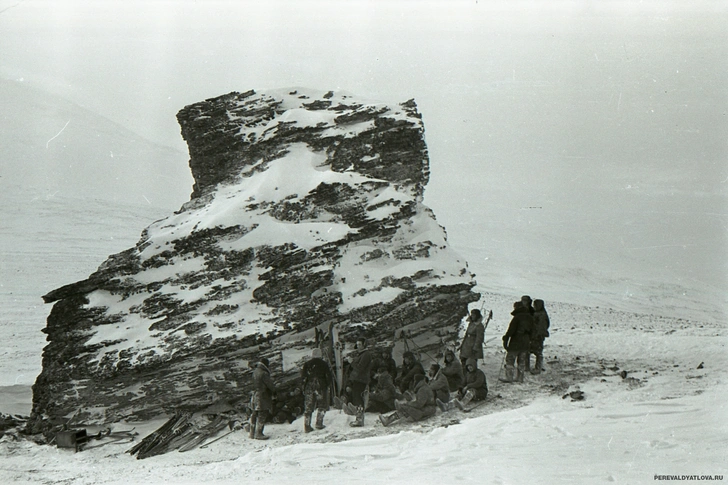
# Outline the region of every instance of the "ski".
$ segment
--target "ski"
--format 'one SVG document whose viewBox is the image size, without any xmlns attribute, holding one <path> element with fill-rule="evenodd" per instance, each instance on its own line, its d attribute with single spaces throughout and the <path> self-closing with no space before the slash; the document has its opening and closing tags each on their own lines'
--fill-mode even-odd
<svg viewBox="0 0 728 485">
<path fill-rule="evenodd" d="M 222 416 L 218 415 L 211 422 L 199 429 L 191 440 L 179 447 L 178 452 L 184 452 L 189 451 L 197 447 L 203 443 L 209 438 L 216 435 L 229 424 L 227 422 Z"/>
<path fill-rule="evenodd" d="M 468 408 L 461 409 L 462 412 L 468 413 L 472 411 L 480 406 L 486 402 L 486 400 L 485 399 Z"/>
</svg>

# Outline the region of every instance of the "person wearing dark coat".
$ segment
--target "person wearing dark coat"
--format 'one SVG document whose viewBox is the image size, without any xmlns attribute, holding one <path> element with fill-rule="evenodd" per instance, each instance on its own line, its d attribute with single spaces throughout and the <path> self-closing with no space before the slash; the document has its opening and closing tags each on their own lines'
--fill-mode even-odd
<svg viewBox="0 0 728 485">
<path fill-rule="evenodd" d="M 356 420 L 349 425 L 356 427 L 363 426 L 364 422 L 365 394 L 368 394 L 369 385 L 371 370 L 373 363 L 371 352 L 366 347 L 366 338 L 359 337 L 356 344 L 357 353 L 353 358 L 351 362 L 351 368 L 348 381 L 348 386 L 351 390 L 351 402 L 357 409 Z"/>
<path fill-rule="evenodd" d="M 303 383 L 304 403 L 304 432 L 308 433 L 314 430 L 311 426 L 313 411 L 317 409 L 317 416 L 315 425 L 316 429 L 324 429 L 323 419 L 330 406 L 330 396 L 333 383 L 333 373 L 328 363 L 322 359 L 322 350 L 317 348 L 312 351 L 312 358 L 303 365 L 301 373 Z"/>
<path fill-rule="evenodd" d="M 449 349 L 445 351 L 444 360 L 444 366 L 442 367 L 440 372 L 447 378 L 450 392 L 454 392 L 460 389 L 464 384 L 464 375 L 461 362 L 456 358 L 455 353 Z"/>
<path fill-rule="evenodd" d="M 531 371 L 532 374 L 539 374 L 543 369 L 543 350 L 545 338 L 549 337 L 549 332 L 550 322 L 548 314 L 545 309 L 543 300 L 537 299 L 533 303 L 534 309 L 533 320 L 533 328 L 531 336 L 530 348 L 530 352 L 536 356 L 536 361 Z M 530 361 L 530 353 L 529 358 Z"/>
<path fill-rule="evenodd" d="M 429 369 L 427 381 L 429 386 L 435 394 L 435 398 L 445 402 L 450 401 L 450 396 L 449 385 L 446 377 L 442 373 L 440 366 L 434 362 Z"/>
<path fill-rule="evenodd" d="M 471 358 L 478 359 L 483 359 L 483 346 L 485 331 L 482 314 L 479 310 L 473 308 L 468 318 L 468 325 L 462 342 L 460 348 L 460 358 L 463 369 L 467 360 Z"/>
<path fill-rule="evenodd" d="M 400 392 L 404 393 L 412 389 L 415 375 L 425 375 L 424 369 L 421 363 L 417 361 L 413 353 L 408 351 L 403 354 L 403 362 L 401 374 L 397 381 Z"/>
<path fill-rule="evenodd" d="M 405 401 L 397 400 L 395 403 L 396 411 L 387 415 L 383 414 L 379 416 L 380 420 L 384 426 L 388 426 L 398 419 L 406 419 L 412 421 L 419 421 L 435 415 L 437 408 L 435 401 L 434 393 L 427 383 L 423 374 L 418 374 L 414 376 L 414 399 Z"/>
<path fill-rule="evenodd" d="M 533 324 L 533 319 L 528 309 L 519 301 L 514 303 L 513 317 L 506 333 L 503 337 L 503 345 L 507 352 L 506 358 L 505 377 L 504 382 L 513 382 L 515 369 L 514 364 L 517 360 L 518 368 L 515 380 L 519 382 L 523 382 L 526 369 L 526 363 L 530 349 L 530 343 Z"/>
<path fill-rule="evenodd" d="M 269 368 L 269 360 L 264 357 L 260 359 L 253 372 L 253 385 L 252 412 L 250 419 L 250 425 L 249 436 L 254 439 L 265 440 L 270 437 L 263 434 L 264 428 L 269 416 L 273 409 L 272 402 L 272 397 L 276 391 L 275 386 L 271 378 Z"/>
<path fill-rule="evenodd" d="M 477 368 L 477 361 L 471 358 L 466 363 L 465 385 L 458 391 L 456 398 L 449 401 L 439 399 L 435 400 L 437 404 L 443 412 L 447 411 L 456 407 L 463 410 L 468 403 L 472 401 L 481 401 L 486 399 L 488 393 L 488 389 L 485 375 L 483 371 Z"/>
<path fill-rule="evenodd" d="M 376 373 L 377 384 L 374 389 L 369 395 L 369 401 L 367 411 L 382 413 L 386 413 L 395 409 L 395 399 L 402 397 L 394 385 L 392 378 L 385 365 L 380 365 Z"/>
<path fill-rule="evenodd" d="M 381 352 L 381 357 L 382 363 L 386 368 L 388 372 L 394 381 L 397 377 L 397 366 L 396 362 L 393 357 L 390 349 L 386 349 Z"/>
</svg>

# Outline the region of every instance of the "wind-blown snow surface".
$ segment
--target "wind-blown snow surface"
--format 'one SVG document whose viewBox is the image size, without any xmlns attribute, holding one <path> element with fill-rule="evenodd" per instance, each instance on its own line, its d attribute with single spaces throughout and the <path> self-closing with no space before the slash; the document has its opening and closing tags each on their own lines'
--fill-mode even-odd
<svg viewBox="0 0 728 485">
<path fill-rule="evenodd" d="M 0 480 L 79 484 L 116 483 L 233 483 L 256 481 L 268 483 L 458 483 L 511 484 L 654 483 L 654 475 L 728 475 L 725 453 L 728 443 L 726 330 L 723 325 L 559 304 L 549 306 L 553 332 L 546 345 L 547 371 L 521 385 L 500 384 L 496 379 L 503 354 L 498 341 L 508 322 L 509 296 L 486 294 L 486 308 L 492 307 L 496 317 L 487 330 L 485 367 L 490 389 L 488 401 L 468 415 L 455 410 L 412 425 L 399 423 L 384 429 L 373 414 L 367 414 L 364 428 L 349 428 L 350 417 L 334 409 L 326 415 L 327 429 L 304 435 L 300 419 L 292 424 L 270 425 L 265 430 L 272 437 L 267 443 L 247 439 L 244 432 L 236 432 L 205 448 L 183 453 L 174 452 L 140 461 L 125 453 L 131 444 L 112 444 L 78 453 L 5 438 L 0 446 L 5 457 L 0 468 Z M 135 425 L 143 437 L 162 422 L 129 424 L 116 429 L 128 429 Z M 561 396 L 578 388 L 587 398 L 578 402 Z"/>
</svg>

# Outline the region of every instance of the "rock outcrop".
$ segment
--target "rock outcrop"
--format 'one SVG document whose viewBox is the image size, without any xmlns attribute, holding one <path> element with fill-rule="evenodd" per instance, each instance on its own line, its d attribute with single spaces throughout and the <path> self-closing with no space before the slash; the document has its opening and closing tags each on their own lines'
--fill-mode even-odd
<svg viewBox="0 0 728 485">
<path fill-rule="evenodd" d="M 403 343 L 395 338 L 404 329 L 423 356 L 435 356 L 445 342 L 452 342 L 469 303 L 479 299 L 466 264 L 447 247 L 445 231 L 422 201 L 429 174 L 423 124 L 413 100 L 395 106 L 359 101 L 347 95 L 286 90 L 273 93 L 235 92 L 185 107 L 177 115 L 187 144 L 195 183 L 191 200 L 176 213 L 146 228 L 137 246 L 110 257 L 88 279 L 59 288 L 44 296 L 45 302 L 55 302 L 44 329 L 49 343 L 43 351 L 43 369 L 34 386 L 34 419 L 64 420 L 73 414 L 86 422 L 109 422 L 121 419 L 143 419 L 178 410 L 195 411 L 217 400 L 247 401 L 250 382 L 249 362 L 264 356 L 270 359 L 273 377 L 283 389 L 295 386 L 301 362 L 310 355 L 315 329 L 338 323 L 343 339 L 365 334 L 375 345 L 394 347 L 396 359 Z"/>
</svg>

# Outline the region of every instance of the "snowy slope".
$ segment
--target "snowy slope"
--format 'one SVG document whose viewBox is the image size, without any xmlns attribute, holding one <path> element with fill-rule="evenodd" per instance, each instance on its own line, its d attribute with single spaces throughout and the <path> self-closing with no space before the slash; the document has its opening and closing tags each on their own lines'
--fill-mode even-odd
<svg viewBox="0 0 728 485">
<path fill-rule="evenodd" d="M 41 331 L 45 326 L 50 307 L 42 302 L 41 295 L 70 281 L 81 279 L 97 268 L 108 255 L 122 250 L 137 242 L 143 228 L 150 223 L 164 216 L 168 212 L 156 207 L 128 205 L 100 200 L 66 197 L 40 197 L 23 187 L 3 184 L 1 196 L 3 214 L 0 226 L 0 309 L 0 339 L 3 343 L 0 352 L 0 367 L 6 371 L 0 374 L 0 385 L 22 384 L 27 386 L 33 383 L 41 368 L 41 350 L 45 344 L 45 336 Z"/>
<path fill-rule="evenodd" d="M 496 380 L 503 353 L 497 341 L 507 325 L 508 295 L 488 294 L 486 303 L 498 317 L 488 327 L 486 350 L 485 368 L 490 388 L 490 399 L 470 414 L 452 411 L 413 425 L 398 423 L 384 429 L 373 414 L 367 414 L 364 428 L 349 428 L 351 417 L 334 410 L 326 414 L 327 429 L 303 435 L 300 419 L 292 424 L 270 425 L 265 429 L 272 439 L 266 442 L 248 440 L 242 432 L 233 433 L 205 449 L 197 449 L 185 454 L 174 452 L 140 461 L 124 453 L 130 444 L 113 444 L 79 453 L 4 439 L 0 446 L 6 457 L 0 476 L 4 481 L 27 480 L 33 483 L 65 481 L 76 484 L 167 483 L 236 483 L 259 480 L 268 483 L 455 483 L 510 484 L 654 483 L 654 475 L 728 475 L 724 450 L 728 444 L 726 329 L 720 325 L 560 304 L 550 305 L 554 331 L 546 346 L 547 371 L 521 385 L 504 385 Z M 162 423 L 133 423 L 117 429 L 136 427 L 143 437 Z M 585 400 L 577 402 L 563 396 L 577 388 L 584 392 Z"/>
<path fill-rule="evenodd" d="M 99 199 L 126 204 L 148 205 L 175 210 L 188 199 L 192 181 L 187 164 L 188 157 L 186 153 L 158 145 L 82 107 L 19 82 L 0 79 L 0 144 L 3 148 L 0 158 L 0 182 L 3 186 L 22 185 L 30 198 L 56 196 Z"/>
</svg>

